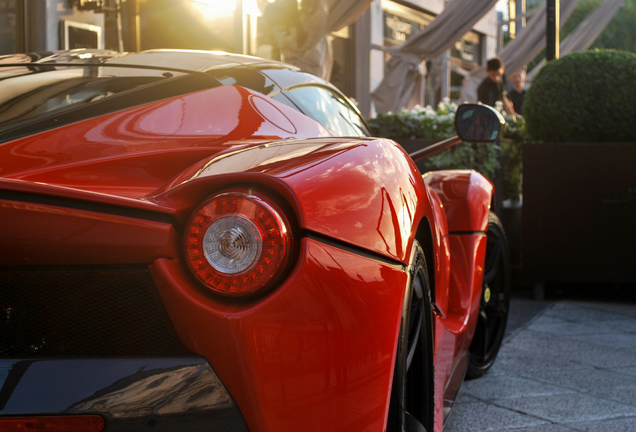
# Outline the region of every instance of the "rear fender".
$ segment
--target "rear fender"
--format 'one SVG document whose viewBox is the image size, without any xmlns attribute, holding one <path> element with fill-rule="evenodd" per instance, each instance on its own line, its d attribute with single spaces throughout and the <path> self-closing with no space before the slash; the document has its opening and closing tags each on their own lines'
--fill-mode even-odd
<svg viewBox="0 0 636 432">
<path fill-rule="evenodd" d="M 444 381 L 444 399 L 453 400 L 457 392 L 457 382 L 463 375 L 465 367 L 463 354 L 467 349 L 474 332 L 480 303 L 486 243 L 486 233 L 491 200 L 494 189 L 493 184 L 478 172 L 466 170 L 454 170 L 430 172 L 424 175 L 424 182 L 432 190 L 431 195 L 436 197 L 440 203 L 436 213 L 437 218 L 445 218 L 448 228 L 448 236 L 445 242 L 450 251 L 450 271 L 447 288 L 445 315 L 436 319 L 436 349 L 443 345 L 454 349 L 439 352 L 436 373 L 436 382 Z"/>
<path fill-rule="evenodd" d="M 302 237 L 296 266 L 278 288 L 254 302 L 229 303 L 201 292 L 187 270 L 176 261 L 157 260 L 151 270 L 179 336 L 189 348 L 210 360 L 244 413 L 251 431 L 286 430 L 288 425 L 309 419 L 308 430 L 382 430 L 386 423 L 386 409 L 395 357 L 404 287 L 408 281 L 404 265 L 408 263 L 418 228 L 428 231 L 434 257 L 439 255 L 439 244 L 431 198 L 418 170 L 401 148 L 391 141 L 359 138 L 323 138 L 269 143 L 215 157 L 184 182 L 152 199 L 161 206 L 175 209 L 174 214 L 182 228 L 194 209 L 209 196 L 221 190 L 240 185 L 272 191 L 290 205 Z M 365 399 L 363 410 L 349 392 L 338 392 L 353 385 L 372 396 L 372 405 Z M 288 403 L 293 398 L 295 407 L 290 416 L 276 416 L 282 403 Z M 355 425 L 343 423 L 344 413 L 365 413 Z M 437 383 L 437 398 L 441 400 L 442 383 Z M 363 412 L 373 406 L 373 416 Z M 323 408 L 338 405 L 336 412 Z M 326 322 L 326 327 L 316 326 L 316 322 Z M 301 402 L 311 400 L 310 406 Z"/>
<path fill-rule="evenodd" d="M 444 207 L 450 234 L 472 232 L 486 232 L 491 201 L 494 191 L 494 185 L 485 177 L 474 170 L 447 170 L 430 172 L 424 175 L 424 182 L 437 193 Z"/>
<path fill-rule="evenodd" d="M 400 147 L 390 140 L 357 138 L 319 138 L 315 139 L 278 141 L 248 148 L 215 157 L 182 184 L 153 198 L 154 202 L 162 206 L 175 208 L 176 217 L 183 223 L 198 204 L 214 192 L 235 184 L 261 185 L 274 190 L 285 198 L 293 208 L 299 226 L 304 232 L 326 237 L 360 248 L 404 264 L 408 261 L 417 228 L 424 217 L 432 220 L 431 204 L 417 168 Z"/>
</svg>

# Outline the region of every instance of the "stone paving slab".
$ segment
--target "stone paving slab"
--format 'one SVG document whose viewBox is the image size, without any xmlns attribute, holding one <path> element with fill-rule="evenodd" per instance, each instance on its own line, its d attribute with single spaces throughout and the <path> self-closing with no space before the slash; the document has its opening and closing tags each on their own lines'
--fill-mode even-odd
<svg viewBox="0 0 636 432">
<path fill-rule="evenodd" d="M 568 301 L 568 304 L 579 307 L 579 308 L 606 311 L 611 313 L 620 315 L 631 318 L 636 318 L 636 309 L 633 304 L 611 303 L 603 303 L 597 302 L 593 303 L 589 301 Z"/>
<path fill-rule="evenodd" d="M 618 368 L 612 369 L 613 372 L 626 375 L 635 376 L 636 376 L 636 367 L 626 367 L 622 368 Z"/>
<path fill-rule="evenodd" d="M 523 427 L 532 427 L 549 423 L 548 421 L 491 404 L 478 401 L 478 402 L 459 404 L 455 406 L 444 431 L 488 431 L 500 429 L 507 430 L 512 430 Z M 466 425 L 470 425 L 470 429 L 465 429 Z"/>
<path fill-rule="evenodd" d="M 544 424 L 542 425 L 510 429 L 495 429 L 491 432 L 572 432 L 576 430 L 571 427 L 566 426 L 568 425 L 550 424 Z"/>
<path fill-rule="evenodd" d="M 584 369 L 590 367 L 571 361 L 566 358 L 559 358 L 551 357 L 538 351 L 535 353 L 511 349 L 507 349 L 504 345 L 493 367 L 488 373 L 488 375 L 502 375 L 526 377 L 533 379 L 539 374 L 548 372 L 575 369 Z"/>
<path fill-rule="evenodd" d="M 561 394 L 573 393 L 575 391 L 570 389 L 551 385 L 524 378 L 514 377 L 503 375 L 486 376 L 477 380 L 472 380 L 465 383 L 462 392 L 479 400 L 491 401 L 503 399 L 536 396 L 547 396 Z"/>
<path fill-rule="evenodd" d="M 567 394 L 544 396 L 533 396 L 493 401 L 497 406 L 523 413 L 554 423 L 563 423 L 574 420 L 587 421 L 601 420 L 632 416 L 636 419 L 636 408 L 584 394 L 571 393 Z"/>
<path fill-rule="evenodd" d="M 496 363 L 484 378 L 465 382 L 444 432 L 569 432 L 573 431 L 596 432 L 636 432 L 636 305 L 564 301 L 556 303 L 532 305 L 535 316 L 529 320 L 525 318 L 522 326 L 508 332 Z M 524 300 L 523 308 L 527 307 L 529 300 Z"/>
<path fill-rule="evenodd" d="M 636 333 L 633 334 L 623 333 L 618 334 L 614 333 L 609 334 L 601 334 L 572 337 L 570 339 L 610 348 L 616 348 L 631 352 L 636 356 Z"/>
<path fill-rule="evenodd" d="M 533 353 L 539 351 L 545 356 L 563 359 L 567 359 L 573 362 L 591 366 L 597 366 L 610 368 L 615 367 L 636 366 L 636 356 L 634 353 L 618 349 L 614 350 L 588 343 L 563 337 L 555 337 L 541 333 L 526 330 L 510 340 L 508 348 Z"/>
<path fill-rule="evenodd" d="M 556 337 L 578 336 L 601 335 L 609 335 L 618 332 L 622 334 L 628 334 L 629 326 L 634 324 L 633 320 L 622 319 L 618 320 L 602 321 L 597 322 L 593 327 L 583 322 L 573 322 L 562 319 L 550 317 L 544 317 L 540 320 L 537 320 L 527 327 L 529 330 L 542 333 L 546 333 Z"/>
<path fill-rule="evenodd" d="M 557 371 L 546 371 L 536 374 L 533 378 L 536 384 L 556 386 L 578 392 L 582 392 L 590 394 L 594 396 L 606 396 L 612 394 L 616 390 L 620 390 L 624 391 L 631 388 L 636 388 L 636 377 L 629 376 L 597 368 L 590 367 L 583 369 L 568 369 Z"/>
<path fill-rule="evenodd" d="M 546 309 L 544 316 L 575 322 L 592 323 L 603 321 L 611 321 L 634 318 L 631 314 L 626 312 L 624 307 L 608 307 L 604 305 L 600 308 L 596 308 L 593 304 L 577 302 L 576 303 L 564 302 L 556 303 L 553 307 Z"/>
<path fill-rule="evenodd" d="M 590 422 L 582 422 L 570 423 L 563 425 L 577 431 L 590 432 L 634 432 L 636 429 L 636 423 L 633 417 L 623 418 L 602 421 Z M 514 432 L 520 432 L 519 430 Z"/>
</svg>

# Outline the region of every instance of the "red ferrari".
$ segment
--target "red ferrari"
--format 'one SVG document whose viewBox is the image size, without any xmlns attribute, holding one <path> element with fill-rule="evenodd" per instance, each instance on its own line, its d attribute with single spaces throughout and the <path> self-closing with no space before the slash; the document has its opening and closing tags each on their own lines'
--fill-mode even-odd
<svg viewBox="0 0 636 432">
<path fill-rule="evenodd" d="M 454 138 L 408 156 L 393 140 L 371 138 L 364 120 L 351 102 L 329 83 L 278 62 L 217 52 L 157 50 L 131 54 L 89 51 L 0 56 L 0 431 L 240 431 L 263 432 L 302 431 L 441 431 L 464 376 L 480 377 L 492 366 L 502 341 L 508 313 L 510 281 L 506 239 L 500 223 L 491 211 L 493 184 L 474 170 L 419 173 L 413 161 L 460 140 Z M 503 121 L 492 108 L 466 104 L 457 111 L 456 124 L 461 140 L 492 143 Z"/>
</svg>

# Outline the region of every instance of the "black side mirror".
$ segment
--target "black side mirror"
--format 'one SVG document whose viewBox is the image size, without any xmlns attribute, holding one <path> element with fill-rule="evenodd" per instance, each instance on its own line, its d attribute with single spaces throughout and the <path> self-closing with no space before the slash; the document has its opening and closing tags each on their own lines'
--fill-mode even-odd
<svg viewBox="0 0 636 432">
<path fill-rule="evenodd" d="M 493 108 L 487 105 L 479 104 L 463 104 L 458 107 L 455 117 L 455 128 L 461 140 L 472 143 L 490 143 L 495 141 L 499 136 L 502 127 L 505 123 L 503 116 Z"/>
</svg>

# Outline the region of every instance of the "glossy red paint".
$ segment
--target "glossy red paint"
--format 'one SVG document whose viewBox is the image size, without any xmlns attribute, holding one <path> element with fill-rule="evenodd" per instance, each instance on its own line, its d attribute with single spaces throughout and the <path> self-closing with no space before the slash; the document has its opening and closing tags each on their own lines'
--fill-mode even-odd
<svg viewBox="0 0 636 432">
<path fill-rule="evenodd" d="M 3 265 L 96 265 L 149 263 L 160 257 L 175 257 L 177 252 L 174 248 L 175 231 L 170 224 L 71 208 L 18 201 L 0 200 L 0 226 L 12 228 L 0 230 L 0 259 Z"/>
<path fill-rule="evenodd" d="M 301 228 L 342 240 L 407 264 L 414 237 L 414 231 L 423 217 L 432 218 L 432 211 L 420 176 L 415 166 L 398 145 L 388 140 L 349 138 L 324 138 L 289 142 L 277 142 L 243 149 L 216 157 L 197 173 L 196 179 L 217 178 L 237 171 L 277 179 L 291 194 L 297 209 L 297 215 Z M 182 190 L 178 188 L 156 200 L 175 199 Z M 182 189 L 188 189 L 194 185 L 185 183 Z"/>
<path fill-rule="evenodd" d="M 457 394 L 465 371 L 467 359 L 467 351 L 474 333 L 480 304 L 483 274 L 476 269 L 482 267 L 485 259 L 486 239 L 485 233 L 493 188 L 492 184 L 480 174 L 473 171 L 454 170 L 429 172 L 423 176 L 433 207 L 438 238 L 443 240 L 438 248 L 440 256 L 446 251 L 449 265 L 448 276 L 436 284 L 436 303 L 443 315 L 435 317 L 435 358 L 436 406 L 435 431 L 442 432 L 444 418 Z M 443 256 L 436 258 L 437 267 L 444 262 Z"/>
<path fill-rule="evenodd" d="M 188 347 L 209 359 L 239 404 L 252 430 L 291 430 L 299 424 L 316 426 L 314 430 L 382 430 L 385 426 L 406 273 L 400 265 L 391 266 L 307 239 L 296 269 L 285 284 L 266 297 L 246 304 L 219 300 L 206 294 L 181 262 L 181 239 L 165 231 L 146 255 L 136 254 L 137 262 L 152 262 L 152 273 L 177 331 Z M 261 145 L 213 157 L 193 177 L 149 201 L 109 196 L 91 191 L 75 191 L 73 196 L 105 203 L 137 203 L 146 210 L 153 209 L 182 221 L 208 195 L 229 185 L 250 183 L 275 190 L 288 200 L 302 221 L 302 227 L 361 247 L 370 248 L 397 261 L 407 260 L 403 251 L 413 244 L 415 227 L 424 216 L 432 217 L 430 207 L 415 204 L 427 200 L 422 179 L 399 147 L 386 140 L 347 140 L 331 138 Z M 69 238 L 77 238 L 78 219 L 94 217 L 102 223 L 104 236 L 116 243 L 126 218 L 83 211 L 52 208 L 64 216 L 52 221 Z M 62 260 L 94 263 L 102 257 L 97 249 L 77 248 L 77 242 L 62 240 L 56 247 L 68 248 Z M 350 192 L 350 203 L 335 203 L 329 193 L 316 191 L 318 185 L 332 192 L 352 178 L 346 186 Z M 52 185 L 25 188 L 32 192 L 55 192 L 62 195 L 66 188 Z M 402 243 L 401 250 L 387 248 L 385 242 Z M 362 224 L 373 224 L 373 233 L 365 233 Z M 333 231 L 322 230 L 329 222 L 337 228 Z M 121 254 L 129 245 L 122 242 L 117 248 Z M 30 182 L 13 180 L 14 185 L 24 186 Z M 41 259 L 38 263 L 50 263 L 51 255 Z M 314 219 L 305 214 L 312 211 L 319 213 Z M 96 238 L 95 248 L 105 239 Z M 161 246 L 169 237 L 170 247 Z M 333 286 L 343 287 L 334 293 Z M 318 212 L 317 203 L 325 210 Z"/>
<path fill-rule="evenodd" d="M 431 225 L 435 304 L 440 313 L 434 317 L 436 432 L 442 432 L 445 400 L 454 398 L 463 375 L 467 349 L 474 332 L 481 293 L 481 274 L 475 269 L 484 262 L 488 213 L 493 187 L 483 176 L 471 171 L 440 171 L 422 176 L 403 150 L 391 140 L 335 137 L 312 120 L 287 107 L 241 87 L 225 86 L 172 98 L 94 118 L 0 145 L 0 189 L 28 196 L 54 198 L 53 203 L 44 204 L 17 199 L 0 199 L 0 223 L 13 229 L 0 231 L 0 253 L 3 265 L 148 264 L 161 297 L 182 342 L 209 360 L 238 404 L 251 431 L 381 431 L 385 429 L 409 257 L 419 226 Z M 291 219 L 303 235 L 296 265 L 281 285 L 262 297 L 241 301 L 223 299 L 208 293 L 184 263 L 182 230 L 194 210 L 211 194 L 237 185 L 268 190 L 287 202 Z M 76 209 L 65 200 L 109 206 L 118 211 L 104 212 L 102 207 Z M 132 210 L 148 212 L 166 223 L 119 214 Z"/>
<path fill-rule="evenodd" d="M 424 181 L 438 194 L 445 208 L 449 231 L 454 232 L 469 232 L 480 231 L 485 232 L 487 228 L 491 199 L 494 189 L 493 184 L 482 175 L 474 171 L 466 170 L 453 170 L 449 171 L 436 171 L 425 174 Z"/>
<path fill-rule="evenodd" d="M 443 407 L 450 407 L 456 396 L 465 372 L 467 351 L 474 333 L 479 309 L 482 290 L 482 280 L 483 274 L 477 270 L 477 266 L 483 264 L 485 258 L 486 240 L 485 234 L 470 234 L 466 235 L 450 235 L 451 265 L 451 275 L 449 287 L 449 297 L 448 310 L 445 317 L 435 316 L 435 343 L 436 423 L 435 430 L 442 432 L 445 413 Z"/>
<path fill-rule="evenodd" d="M 250 431 L 257 432 L 301 429 L 308 432 L 368 430 L 381 432 L 385 427 L 403 293 L 408 278 L 402 268 L 383 264 L 310 239 L 304 239 L 297 265 L 292 274 L 278 289 L 258 301 L 247 303 L 227 302 L 204 295 L 187 271 L 175 261 L 160 259 L 150 267 L 161 296 L 180 337 L 190 349 L 207 356 L 243 412 Z"/>
<path fill-rule="evenodd" d="M 3 144 L 0 148 L 1 168 L 5 178 L 48 184 L 103 194 L 106 201 L 112 201 L 112 196 L 147 199 L 167 192 L 165 184 L 174 186 L 193 179 L 233 172 L 260 172 L 279 178 L 290 178 L 284 181 L 294 192 L 306 228 L 330 236 L 334 236 L 406 263 L 412 243 L 414 225 L 431 207 L 426 205 L 416 206 L 417 202 L 427 201 L 417 169 L 398 145 L 387 140 L 329 138 L 265 144 L 264 139 L 315 137 L 331 134 L 315 122 L 278 102 L 267 100 L 242 87 L 225 86 L 164 100 L 91 119 Z M 347 199 L 334 201 L 333 192 L 344 195 Z M 293 123 L 296 134 L 290 134 L 291 127 L 282 118 Z M 302 190 L 306 183 L 311 181 L 312 187 Z M 274 120 L 270 122 L 261 116 L 266 114 Z M 90 196 L 92 200 L 102 201 L 100 196 Z M 372 232 L 365 229 L 370 226 L 376 227 Z"/>
<path fill-rule="evenodd" d="M 449 288 L 449 282 L 451 267 L 451 259 L 449 242 L 448 229 L 444 207 L 435 191 L 427 186 L 426 191 L 428 195 L 433 213 L 433 227 L 434 233 L 433 237 L 434 241 L 435 280 L 434 293 L 434 301 L 436 305 L 443 317 L 448 316 Z"/>
<path fill-rule="evenodd" d="M 256 141 L 325 136 L 333 135 L 314 121 L 286 106 L 242 87 L 224 86 L 171 98 L 86 120 L 0 145 L 0 166 L 2 177 L 49 184 L 125 197 L 141 198 L 164 186 L 169 180 L 203 159 L 249 145 Z"/>
</svg>

